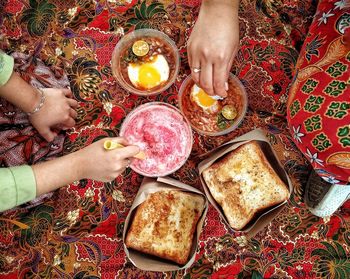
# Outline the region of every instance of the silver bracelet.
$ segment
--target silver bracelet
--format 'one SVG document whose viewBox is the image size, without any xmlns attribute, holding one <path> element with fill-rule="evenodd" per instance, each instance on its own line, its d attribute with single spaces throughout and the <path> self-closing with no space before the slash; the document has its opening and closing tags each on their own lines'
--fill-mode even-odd
<svg viewBox="0 0 350 279">
<path fill-rule="evenodd" d="M 40 101 L 38 105 L 37 105 L 32 112 L 27 112 L 27 116 L 28 114 L 29 116 L 38 112 L 43 106 L 46 98 L 44 93 L 42 89 L 38 88 L 37 89 L 38 91 L 41 95 Z"/>
</svg>

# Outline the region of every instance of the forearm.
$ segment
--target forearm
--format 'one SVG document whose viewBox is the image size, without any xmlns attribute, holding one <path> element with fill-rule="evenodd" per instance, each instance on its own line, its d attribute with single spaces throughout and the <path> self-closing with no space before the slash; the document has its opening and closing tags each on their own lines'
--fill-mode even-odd
<svg viewBox="0 0 350 279">
<path fill-rule="evenodd" d="M 238 15 L 239 4 L 239 0 L 202 0 L 201 9 L 201 11 L 209 11 L 209 10 L 214 13 L 219 17 L 223 16 L 222 15 L 222 11 L 225 14 L 229 14 L 229 13 L 233 14 Z"/>
<path fill-rule="evenodd" d="M 198 18 L 198 21 L 213 22 L 220 22 L 219 24 L 220 28 L 232 28 L 232 24 L 238 27 L 238 18 L 239 0 L 226 0 L 222 1 L 218 0 L 203 0 L 201 6 Z M 221 25 L 227 23 L 223 26 Z"/>
<path fill-rule="evenodd" d="M 13 72 L 9 80 L 4 85 L 0 87 L 0 96 L 19 108 L 25 112 L 31 112 L 37 106 L 40 101 L 40 95 L 38 91 L 20 77 L 17 73 Z"/>
<path fill-rule="evenodd" d="M 32 166 L 36 182 L 37 196 L 50 192 L 59 188 L 63 186 L 79 180 L 83 178 L 83 174 L 81 166 L 83 166 L 82 162 L 80 162 L 80 157 L 75 154 L 77 153 L 73 153 L 68 155 L 46 162 L 38 164 Z"/>
</svg>

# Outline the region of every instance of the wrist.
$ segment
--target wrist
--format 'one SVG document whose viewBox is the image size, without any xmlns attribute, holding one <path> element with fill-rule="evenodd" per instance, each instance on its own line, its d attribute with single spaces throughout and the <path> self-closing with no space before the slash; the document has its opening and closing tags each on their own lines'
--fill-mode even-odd
<svg viewBox="0 0 350 279">
<path fill-rule="evenodd" d="M 223 3 L 216 5 L 212 3 L 202 3 L 202 5 L 198 17 L 197 21 L 205 24 L 206 28 L 211 29 L 215 29 L 220 28 L 220 32 L 214 31 L 217 33 L 222 33 L 222 31 L 231 32 L 232 28 L 236 28 L 239 24 L 238 17 L 238 5 L 236 9 L 232 4 Z M 211 25 L 211 28 L 207 27 L 207 23 Z"/>
<path fill-rule="evenodd" d="M 37 100 L 35 105 L 30 111 L 26 112 L 28 116 L 29 115 L 30 116 L 40 111 L 40 110 L 43 106 L 46 98 L 43 90 L 41 89 L 36 89 L 37 93 L 38 96 L 39 94 L 39 100 Z"/>
<path fill-rule="evenodd" d="M 66 157 L 68 162 L 70 162 L 70 165 L 73 176 L 74 175 L 73 179 L 76 181 L 87 178 L 88 177 L 88 173 L 86 170 L 86 163 L 82 160 L 83 156 L 81 156 L 81 150 L 80 150 L 73 153 L 69 154 L 63 157 Z"/>
<path fill-rule="evenodd" d="M 37 90 L 21 78 L 17 73 L 13 72 L 10 78 L 7 83 L 0 87 L 0 96 L 2 97 L 25 112 L 29 112 L 33 111 L 40 101 L 41 95 Z"/>
<path fill-rule="evenodd" d="M 31 90 L 28 90 L 27 95 L 27 101 L 25 104 L 24 102 L 22 106 L 19 107 L 25 112 L 28 113 L 33 111 L 40 102 L 40 93 L 36 88 L 32 87 Z"/>
<path fill-rule="evenodd" d="M 79 158 L 73 155 L 74 153 L 65 156 L 41 163 L 33 165 L 32 166 L 36 182 L 37 196 L 57 189 L 61 187 L 79 180 L 83 178 L 79 170 L 82 163 Z"/>
<path fill-rule="evenodd" d="M 218 17 L 219 16 L 223 14 L 238 14 L 239 4 L 239 0 L 203 0 L 202 2 L 200 11 L 203 12 L 203 11 L 211 13 L 215 13 Z"/>
</svg>

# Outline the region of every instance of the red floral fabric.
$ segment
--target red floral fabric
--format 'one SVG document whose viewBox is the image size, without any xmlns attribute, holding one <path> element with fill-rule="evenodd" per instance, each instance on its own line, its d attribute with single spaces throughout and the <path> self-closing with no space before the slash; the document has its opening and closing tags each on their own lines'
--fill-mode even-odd
<svg viewBox="0 0 350 279">
<path fill-rule="evenodd" d="M 350 40 L 345 37 L 350 37 L 350 5 L 340 1 L 321 1 L 298 60 L 295 80 L 292 86 L 288 102 L 288 120 L 295 143 L 311 163 L 315 170 L 329 182 L 343 184 L 350 182 L 350 66 Z"/>
<path fill-rule="evenodd" d="M 252 238 L 232 230 L 223 223 L 215 209 L 210 205 L 200 238 L 195 263 L 187 269 L 173 272 L 147 272 L 134 267 L 125 255 L 121 238 L 125 219 L 143 178 L 129 169 L 111 183 L 82 180 L 63 187 L 36 207 L 19 209 L 0 215 L 0 278 L 7 278 L 207 278 L 349 278 L 350 222 L 350 202 L 346 204 L 327 221 L 309 214 L 301 199 L 304 185 L 309 169 L 308 162 L 297 149 L 288 131 L 286 113 L 288 92 L 296 62 L 316 8 L 313 0 L 263 0 L 255 1 L 241 0 L 240 19 L 241 48 L 231 70 L 243 81 L 249 96 L 249 111 L 239 129 L 225 136 L 209 137 L 194 134 L 193 150 L 188 161 L 172 177 L 202 190 L 196 167 L 205 153 L 229 140 L 259 127 L 264 128 L 271 143 L 294 185 L 294 191 L 286 207 L 268 226 Z M 10 54 L 25 53 L 30 67 L 17 69 L 26 77 L 34 75 L 41 60 L 46 68 L 38 77 L 42 83 L 54 77 L 59 80 L 67 73 L 74 96 L 79 102 L 77 126 L 65 134 L 63 153 L 73 152 L 102 137 L 117 135 L 123 119 L 135 106 L 155 100 L 177 105 L 177 93 L 182 82 L 190 72 L 187 64 L 186 42 L 198 14 L 200 1 L 146 1 L 38 0 L 0 1 L 0 47 Z M 146 27 L 161 30 L 173 39 L 181 53 L 181 66 L 179 75 L 174 85 L 160 95 L 151 97 L 139 97 L 122 90 L 111 74 L 111 52 L 121 36 L 133 29 Z M 34 136 L 32 153 L 47 148 L 31 126 L 24 130 L 17 125 L 18 119 L 10 121 L 9 104 L 4 104 L 0 113 L 1 120 L 9 124 L 1 127 L 0 160 L 4 166 L 16 164 L 26 160 L 27 149 L 21 143 L 13 153 L 9 145 L 12 136 L 4 135 L 4 131 Z M 39 161 L 61 154 L 43 153 Z"/>
</svg>

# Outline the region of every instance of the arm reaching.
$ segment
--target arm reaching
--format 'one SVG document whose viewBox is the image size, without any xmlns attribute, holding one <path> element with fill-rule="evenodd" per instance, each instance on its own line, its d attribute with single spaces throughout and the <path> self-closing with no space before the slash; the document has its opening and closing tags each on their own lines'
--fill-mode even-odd
<svg viewBox="0 0 350 279">
<path fill-rule="evenodd" d="M 25 112 L 29 113 L 29 119 L 32 124 L 37 130 L 43 138 L 50 142 L 57 135 L 56 130 L 72 128 L 75 124 L 75 119 L 77 115 L 75 109 L 78 105 L 77 101 L 71 98 L 73 93 L 68 89 L 60 89 L 52 88 L 42 89 L 45 99 L 43 100 L 40 92 L 21 78 L 17 73 L 13 72 L 8 81 L 4 85 L 0 87 L 0 97 L 2 97 Z M 43 106 L 36 112 L 31 114 L 40 104 Z"/>
<path fill-rule="evenodd" d="M 239 0 L 203 0 L 199 15 L 188 42 L 188 58 L 192 76 L 194 81 L 204 90 L 210 95 L 217 95 L 225 97 L 227 88 L 227 81 L 232 64 L 239 47 L 239 25 L 238 16 Z"/>
<path fill-rule="evenodd" d="M 0 212 L 9 209 L 26 202 L 32 200 L 36 197 L 55 190 L 61 187 L 84 178 L 92 179 L 105 182 L 111 181 L 124 171 L 126 167 L 136 154 L 140 151 L 138 147 L 129 145 L 123 138 L 113 138 L 113 140 L 125 146 L 125 147 L 112 150 L 105 150 L 103 144 L 107 139 L 100 140 L 74 153 L 46 162 L 41 163 L 31 166 L 26 165 L 17 167 L 5 168 L 0 169 L 0 205 Z"/>
<path fill-rule="evenodd" d="M 140 151 L 138 147 L 129 145 L 123 138 L 113 138 L 113 140 L 122 144 L 126 147 L 110 150 L 105 150 L 103 144 L 106 139 L 100 140 L 78 151 L 51 161 L 38 164 L 32 166 L 36 182 L 37 196 L 54 190 L 60 187 L 85 178 L 105 182 L 111 181 L 123 172 L 130 161 Z"/>
</svg>

